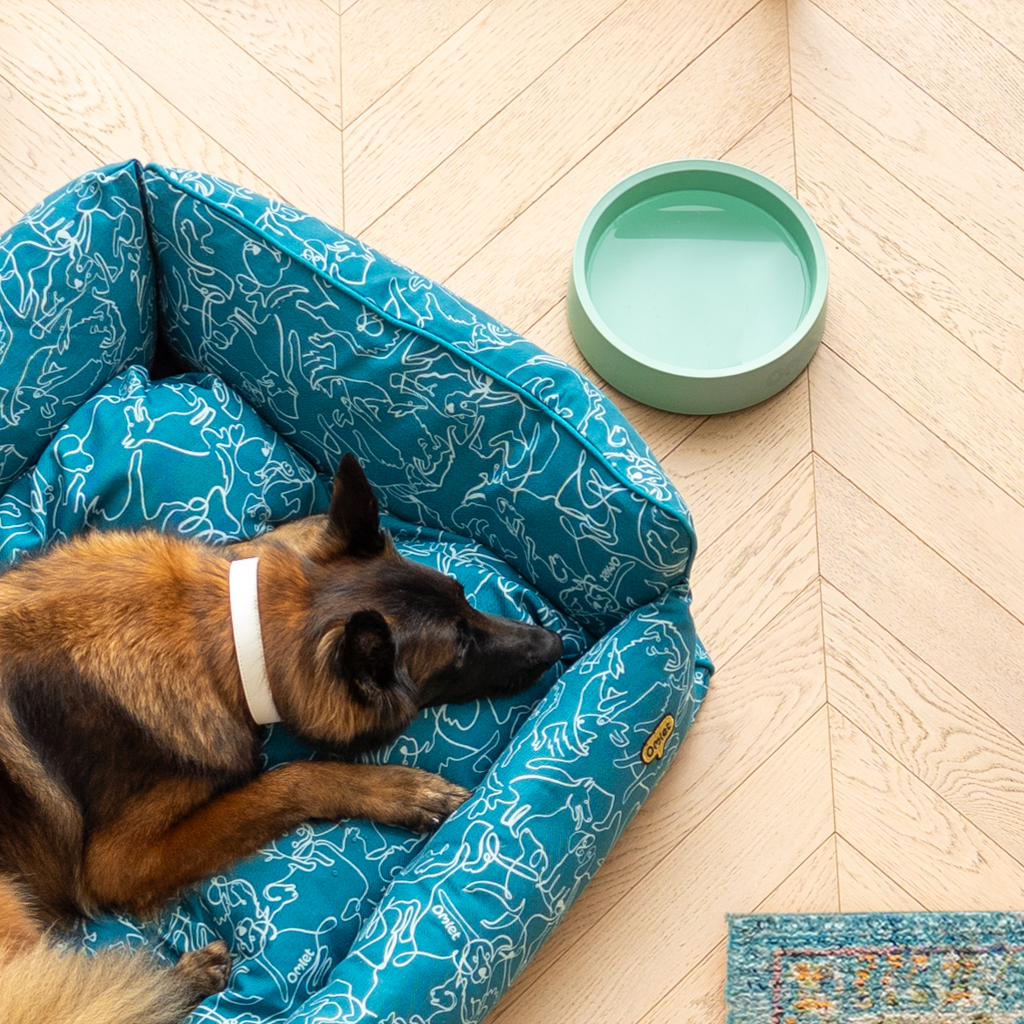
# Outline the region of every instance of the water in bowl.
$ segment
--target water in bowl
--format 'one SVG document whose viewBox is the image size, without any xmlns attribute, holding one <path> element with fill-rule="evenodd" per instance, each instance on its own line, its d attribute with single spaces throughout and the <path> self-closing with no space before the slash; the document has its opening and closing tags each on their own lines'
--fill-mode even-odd
<svg viewBox="0 0 1024 1024">
<path fill-rule="evenodd" d="M 713 371 L 746 364 L 768 354 L 790 337 L 805 313 L 812 289 L 804 259 L 790 234 L 763 209 L 743 199 L 722 193 L 695 189 L 660 194 L 628 208 L 610 224 L 592 250 L 587 273 L 588 288 L 596 309 L 611 331 L 642 358 L 673 367 Z"/>
</svg>

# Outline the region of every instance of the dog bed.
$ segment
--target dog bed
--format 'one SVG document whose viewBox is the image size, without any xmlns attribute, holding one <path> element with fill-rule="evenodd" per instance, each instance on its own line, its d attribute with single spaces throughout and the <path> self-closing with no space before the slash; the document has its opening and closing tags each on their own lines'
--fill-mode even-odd
<svg viewBox="0 0 1024 1024">
<path fill-rule="evenodd" d="M 360 821 L 307 823 L 253 857 L 187 893 L 153 921 L 109 915 L 81 925 L 81 944 L 146 947 L 167 960 L 222 936 L 235 958 L 230 987 L 195 1010 L 194 1021 L 477 1021 L 485 1017 L 579 894 L 672 759 L 704 696 L 712 667 L 693 629 L 688 581 L 695 541 L 688 510 L 654 457 L 616 408 L 586 379 L 446 290 L 308 215 L 205 174 L 129 162 L 87 173 L 37 206 L 0 238 L 0 557 L 7 562 L 80 529 L 151 526 L 219 542 L 255 536 L 278 523 L 326 508 L 331 473 L 346 450 L 361 458 L 401 552 L 460 578 L 472 603 L 488 611 L 539 622 L 562 635 L 566 655 L 532 691 L 504 700 L 428 709 L 398 740 L 372 757 L 432 769 L 475 790 L 471 799 L 430 837 Z M 265 764 L 316 755 L 277 725 L 266 730 Z"/>
</svg>

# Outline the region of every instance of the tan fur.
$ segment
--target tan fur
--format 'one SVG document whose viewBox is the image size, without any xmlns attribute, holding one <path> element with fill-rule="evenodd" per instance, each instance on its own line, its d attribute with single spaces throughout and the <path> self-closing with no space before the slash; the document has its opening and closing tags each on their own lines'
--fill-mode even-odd
<svg viewBox="0 0 1024 1024">
<path fill-rule="evenodd" d="M 222 943 L 183 957 L 171 971 L 158 966 L 147 957 L 125 952 L 105 952 L 95 956 L 59 948 L 41 929 L 30 913 L 24 895 L 9 879 L 0 878 L 0 1010 L 4 1024 L 175 1024 L 207 993 L 223 986 L 228 968 L 227 952 Z"/>
<path fill-rule="evenodd" d="M 77 668 L 147 728 L 157 731 L 185 755 L 228 764 L 222 753 L 247 737 L 245 727 L 237 721 L 241 710 L 228 613 L 226 559 L 212 555 L 211 549 L 170 536 L 148 533 L 94 533 L 78 537 L 3 576 L 0 586 L 0 647 L 6 660 L 30 658 L 58 642 Z M 5 681 L 0 673 L 0 695 Z"/>
<path fill-rule="evenodd" d="M 9 880 L 0 878 L 0 964 L 14 956 L 29 950 L 39 942 L 42 936 L 39 926 L 30 914 L 24 894 Z"/>
<path fill-rule="evenodd" d="M 3 1024 L 176 1024 L 197 1002 L 197 989 L 188 971 L 189 962 L 183 959 L 175 969 L 168 970 L 137 954 L 106 951 L 91 956 L 82 952 L 63 952 L 46 940 L 0 965 L 0 987 Z"/>
</svg>

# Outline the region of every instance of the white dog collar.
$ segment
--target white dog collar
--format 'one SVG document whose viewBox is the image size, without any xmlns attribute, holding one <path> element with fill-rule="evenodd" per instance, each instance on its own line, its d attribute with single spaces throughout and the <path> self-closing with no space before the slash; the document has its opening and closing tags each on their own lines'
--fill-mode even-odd
<svg viewBox="0 0 1024 1024">
<path fill-rule="evenodd" d="M 260 620 L 257 583 L 259 559 L 254 557 L 231 562 L 229 573 L 229 590 L 232 626 L 236 657 L 249 710 L 256 724 L 263 725 L 281 721 L 271 693 L 267 672 Z"/>
</svg>

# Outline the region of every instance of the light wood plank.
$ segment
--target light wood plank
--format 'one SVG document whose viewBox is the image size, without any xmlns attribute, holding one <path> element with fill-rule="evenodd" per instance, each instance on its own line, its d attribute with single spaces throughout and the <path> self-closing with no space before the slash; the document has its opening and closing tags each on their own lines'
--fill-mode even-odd
<svg viewBox="0 0 1024 1024">
<path fill-rule="evenodd" d="M 832 834 L 789 876 L 754 909 L 755 913 L 789 914 L 794 913 L 838 913 L 839 902 L 837 867 L 836 836 Z"/>
<path fill-rule="evenodd" d="M 445 280 L 447 284 L 516 329 L 524 330 L 565 296 L 577 234 L 593 203 L 618 181 L 643 166 L 688 157 L 719 157 L 778 107 L 789 88 L 784 5 L 775 0 L 760 3 L 495 236 Z M 785 143 L 783 160 L 759 146 L 756 155 L 773 166 L 792 159 L 792 140 Z M 709 102 L 694 106 L 689 99 L 694 95 L 706 95 Z M 761 144 L 779 142 L 777 133 L 760 140 Z"/>
<path fill-rule="evenodd" d="M 835 709 L 857 724 L 871 739 L 1019 861 L 1024 862 L 1024 745 L 956 688 L 879 627 L 870 617 L 837 591 L 824 584 L 823 594 L 829 702 Z"/>
<path fill-rule="evenodd" d="M 1005 493 L 825 346 L 815 359 L 810 376 L 815 451 L 957 569 L 1019 619 L 1024 620 L 1024 590 L 1019 583 L 1024 575 L 1024 506 Z"/>
<path fill-rule="evenodd" d="M 802 103 L 793 103 L 800 198 L 823 229 L 1016 384 L 1024 385 L 1024 346 L 1020 346 L 1020 326 L 1024 321 L 1024 281 L 843 137 Z"/>
<path fill-rule="evenodd" d="M 822 707 L 826 698 L 819 589 L 816 580 L 778 613 L 764 628 L 733 656 L 719 660 L 711 689 L 672 770 L 645 805 L 643 826 L 678 834 L 710 814 L 743 779 L 753 772 Z"/>
<path fill-rule="evenodd" d="M 952 6 L 1020 58 L 1024 59 L 1024 7 L 1012 0 L 951 0 Z"/>
<path fill-rule="evenodd" d="M 725 936 L 725 912 L 750 912 L 833 834 L 826 716 L 824 707 L 689 836 L 651 874 L 649 882 L 605 916 L 584 942 L 569 950 L 519 999 L 500 1016 L 502 1024 L 552 1019 L 603 1024 L 635 1019 L 637 1005 L 654 1005 L 673 988 L 679 976 L 696 967 Z"/>
<path fill-rule="evenodd" d="M 724 999 L 727 952 L 727 942 L 723 940 L 667 994 L 639 1020 L 639 1024 L 714 1024 L 725 1024 L 726 1010 Z"/>
<path fill-rule="evenodd" d="M 10 203 L 27 210 L 69 180 L 101 163 L 90 151 L 75 140 L 58 124 L 5 79 L 0 77 L 0 187 Z"/>
<path fill-rule="evenodd" d="M 224 35 L 242 48 L 334 125 L 341 127 L 340 20 L 338 14 L 318 0 L 230 0 L 188 0 L 189 4 L 220 30 Z"/>
<path fill-rule="evenodd" d="M 809 0 L 795 0 L 790 5 L 791 58 L 794 94 L 834 128 L 1016 273 L 1024 274 L 1024 170 L 873 52 Z"/>
<path fill-rule="evenodd" d="M 360 234 L 459 147 L 472 144 L 472 136 L 536 80 L 612 11 L 619 0 L 571 0 L 555 4 L 542 0 L 525 0 L 515 4 L 491 3 L 345 129 L 346 186 L 348 194 L 346 213 L 352 232 Z M 470 93 L 474 102 L 465 102 Z"/>
<path fill-rule="evenodd" d="M 1024 479 L 1020 471 L 1020 438 L 1024 436 L 1024 393 L 845 249 L 828 238 L 828 252 L 831 268 L 828 314 L 827 345 L 933 433 L 1019 502 L 1024 502 Z"/>
<path fill-rule="evenodd" d="M 271 186 L 225 149 L 52 4 L 13 0 L 0 6 L 0 23 L 5 45 L 0 48 L 0 70 L 47 115 L 33 120 L 41 134 L 30 145 L 44 155 L 49 190 L 92 167 L 133 157 L 171 165 L 201 168 L 262 192 L 273 194 Z M 21 162 L 4 160 L 5 172 Z M 0 139 L 14 138 L 13 134 L 3 130 Z M 0 110 L 9 111 L 7 100 L 0 102 Z"/>
<path fill-rule="evenodd" d="M 7 230 L 11 225 L 23 215 L 24 211 L 0 193 L 0 232 Z"/>
<path fill-rule="evenodd" d="M 447 50 L 450 56 L 440 61 L 436 54 L 460 31 L 471 32 L 466 26 L 488 6 L 485 0 L 442 0 L 426 3 L 421 0 L 358 0 L 346 8 L 341 20 L 342 43 L 345 57 L 342 76 L 344 125 L 349 125 L 427 59 L 446 72 L 452 70 L 442 66 L 458 64 L 463 53 L 457 49 Z M 436 88 L 437 78 L 428 75 L 423 81 L 425 88 Z M 489 68 L 484 73 L 494 77 L 495 69 Z M 465 55 L 472 59 L 471 50 Z"/>
<path fill-rule="evenodd" d="M 811 452 L 810 409 L 807 374 L 803 373 L 781 393 L 755 407 L 737 412 L 709 417 L 663 460 L 663 464 L 687 502 L 693 514 L 701 544 L 711 543 L 749 509 L 754 500 L 765 494 Z M 729 472 L 720 472 L 728 464 Z"/>
<path fill-rule="evenodd" d="M 813 474 L 810 458 L 805 458 L 749 510 L 726 533 L 699 551 L 692 576 L 695 597 L 694 614 L 703 642 L 723 661 L 730 657 L 816 579 L 818 568 Z"/>
<path fill-rule="evenodd" d="M 877 745 L 845 717 L 833 711 L 830 718 L 836 825 L 838 834 L 859 850 L 864 851 L 869 860 L 929 910 L 1024 910 L 1024 867 Z"/>
<path fill-rule="evenodd" d="M 814 460 L 816 509 L 819 527 L 819 557 L 822 576 L 861 608 L 868 609 L 874 620 L 947 680 L 957 681 L 969 676 L 967 689 L 973 701 L 1019 739 L 1024 740 L 1024 706 L 1017 696 L 1024 656 L 1024 626 L 1009 613 L 821 459 Z"/>
<path fill-rule="evenodd" d="M 817 4 L 889 62 L 1018 164 L 1024 166 L 1024 140 L 1020 128 L 1019 111 L 1024 108 L 1024 62 L 944 0 L 903 0 L 895 4 L 879 0 L 816 0 Z"/>
<path fill-rule="evenodd" d="M 222 34 L 183 0 L 164 0 L 158 17 L 174 31 L 156 32 L 149 11 L 143 12 L 130 0 L 105 0 L 100 5 L 87 0 L 52 0 L 55 6 L 179 110 L 184 117 L 199 124 L 253 174 L 270 182 L 289 202 L 333 224 L 343 224 L 340 128 L 333 125 L 236 44 L 224 45 Z"/>
<path fill-rule="evenodd" d="M 677 1024 L 683 1022 L 706 1024 L 724 1022 L 726 1013 L 724 998 L 727 958 L 727 944 L 723 941 L 695 968 L 690 972 L 640 1020 L 639 1024 Z M 838 911 L 838 901 L 835 840 L 831 836 L 754 910 L 758 913 L 828 913 Z"/>
<path fill-rule="evenodd" d="M 844 839 L 837 836 L 838 881 L 840 900 L 840 908 L 843 913 L 922 911 L 926 908 Z"/>
<path fill-rule="evenodd" d="M 430 275 L 444 279 L 533 202 L 755 5 L 753 0 L 721 0 L 713 5 L 693 7 L 686 18 L 678 18 L 676 0 L 627 0 L 607 18 L 464 143 L 462 147 L 380 217 L 364 235 L 369 241 Z"/>
<path fill-rule="evenodd" d="M 780 104 L 733 146 L 722 155 L 722 159 L 755 169 L 769 177 L 796 196 L 797 190 L 791 99 L 787 96 Z"/>
</svg>

